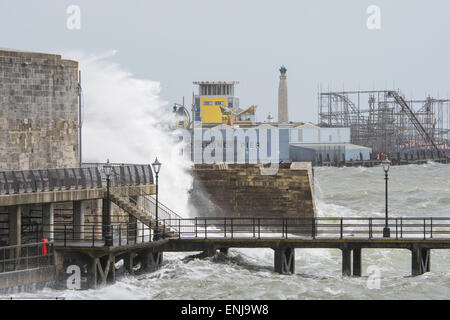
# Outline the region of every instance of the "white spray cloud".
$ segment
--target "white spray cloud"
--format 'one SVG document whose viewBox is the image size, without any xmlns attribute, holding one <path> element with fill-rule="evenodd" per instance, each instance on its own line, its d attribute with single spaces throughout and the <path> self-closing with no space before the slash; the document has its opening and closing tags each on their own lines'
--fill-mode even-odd
<svg viewBox="0 0 450 320">
<path fill-rule="evenodd" d="M 79 61 L 79 67 L 82 72 L 82 82 L 84 103 L 83 114 L 83 162 L 105 162 L 108 158 L 110 162 L 125 163 L 138 163 L 151 164 L 157 156 L 159 161 L 163 163 L 159 177 L 159 193 L 161 201 L 173 210 L 184 216 L 188 216 L 188 191 L 192 184 L 192 179 L 187 170 L 192 165 L 177 152 L 179 148 L 170 135 L 170 132 L 163 128 L 163 124 L 173 120 L 173 115 L 167 102 L 160 100 L 160 82 L 136 78 L 119 65 L 107 60 L 116 53 L 112 51 L 99 55 L 89 55 L 78 52 L 67 53 L 62 56 Z"/>
</svg>

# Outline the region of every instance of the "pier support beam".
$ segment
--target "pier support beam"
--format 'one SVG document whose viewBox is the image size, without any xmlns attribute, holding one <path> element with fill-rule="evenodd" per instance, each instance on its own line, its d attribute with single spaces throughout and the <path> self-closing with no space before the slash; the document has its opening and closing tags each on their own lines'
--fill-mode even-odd
<svg viewBox="0 0 450 320">
<path fill-rule="evenodd" d="M 127 252 L 123 258 L 124 260 L 124 267 L 126 271 L 130 274 L 134 274 L 134 260 L 136 256 L 136 252 L 129 252 L 128 254 Z"/>
<path fill-rule="evenodd" d="M 421 250 L 422 268 L 424 273 L 426 272 L 430 272 L 431 252 L 431 250 L 422 248 Z"/>
<path fill-rule="evenodd" d="M 351 251 L 353 252 L 352 256 L 353 260 L 353 276 L 359 277 L 362 275 L 361 260 L 361 248 L 355 248 Z"/>
<path fill-rule="evenodd" d="M 295 272 L 295 248 L 290 248 L 282 247 L 284 248 L 280 248 L 274 249 L 274 271 L 281 274 L 294 274 Z"/>
<path fill-rule="evenodd" d="M 114 255 L 110 254 L 100 258 L 95 258 L 94 263 L 96 269 L 95 272 L 95 286 L 99 285 L 103 286 L 107 284 L 113 284 L 115 281 L 115 259 Z"/>
<path fill-rule="evenodd" d="M 225 255 L 228 255 L 229 248 L 220 248 L 219 250 L 221 251 L 219 252 Z"/>
<path fill-rule="evenodd" d="M 213 247 L 209 247 L 201 253 L 201 255 L 203 258 L 210 257 L 214 257 L 217 252 L 217 249 Z"/>
<path fill-rule="evenodd" d="M 342 275 L 345 276 L 351 276 L 351 249 L 349 248 L 342 248 Z"/>
<path fill-rule="evenodd" d="M 44 203 L 46 204 L 42 204 L 43 224 L 43 238 L 45 238 L 49 240 L 50 241 L 54 240 L 54 203 Z"/>
<path fill-rule="evenodd" d="M 413 276 L 417 276 L 422 274 L 421 269 L 421 260 L 420 249 L 414 246 L 411 250 L 411 275 Z"/>
<path fill-rule="evenodd" d="M 163 260 L 163 252 L 160 252 L 144 251 L 139 253 L 139 255 L 141 258 L 141 266 L 142 264 L 141 270 L 147 272 L 151 272 L 155 271 L 161 267 Z"/>
<path fill-rule="evenodd" d="M 411 251 L 411 270 L 412 276 L 418 276 L 430 271 L 430 257 L 431 259 L 430 249 L 422 248 L 416 245 L 413 245 Z"/>
<path fill-rule="evenodd" d="M 68 250 L 69 251 L 54 249 L 55 258 L 56 280 L 55 287 L 59 290 L 70 289 L 83 290 L 96 288 L 98 283 L 98 279 L 100 279 L 97 263 L 102 263 L 97 261 L 101 258 L 87 252 Z M 102 272 L 105 272 L 103 266 L 102 266 Z"/>
</svg>

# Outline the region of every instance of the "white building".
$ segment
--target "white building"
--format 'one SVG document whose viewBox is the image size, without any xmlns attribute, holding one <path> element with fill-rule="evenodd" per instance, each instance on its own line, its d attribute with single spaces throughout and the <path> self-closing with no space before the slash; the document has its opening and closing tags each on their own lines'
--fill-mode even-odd
<svg viewBox="0 0 450 320">
<path fill-rule="evenodd" d="M 289 129 L 290 160 L 295 161 L 312 161 L 318 157 L 322 157 L 322 159 L 332 159 L 336 158 L 341 160 L 344 155 L 346 161 L 351 160 L 359 160 L 361 159 L 366 160 L 370 159 L 371 149 L 362 146 L 351 144 L 351 128 L 340 128 L 320 127 L 310 123 L 305 124 L 301 124 Z"/>
<path fill-rule="evenodd" d="M 320 127 L 309 123 L 304 124 L 296 126 L 290 130 L 290 143 L 315 143 L 313 144 L 322 143 L 351 143 L 351 137 L 350 128 L 336 128 Z"/>
</svg>

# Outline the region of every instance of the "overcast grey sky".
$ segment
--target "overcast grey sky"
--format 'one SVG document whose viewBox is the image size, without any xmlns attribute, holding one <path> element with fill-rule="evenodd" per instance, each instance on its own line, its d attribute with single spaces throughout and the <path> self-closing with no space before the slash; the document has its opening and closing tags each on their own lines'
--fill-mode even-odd
<svg viewBox="0 0 450 320">
<path fill-rule="evenodd" d="M 378 89 L 393 88 L 393 81 L 408 97 L 424 98 L 425 93 L 447 97 L 450 87 L 450 0 L 413 1 L 409 0 L 316 0 L 312 1 L 212 0 L 117 1 L 89 0 L 43 0 L 39 1 L 19 0 L 0 0 L 0 47 L 31 51 L 59 53 L 81 49 L 88 53 L 101 53 L 115 48 L 118 52 L 112 59 L 139 78 L 150 79 L 161 83 L 161 97 L 170 103 L 181 101 L 183 95 L 190 104 L 193 89 L 192 80 L 240 80 L 238 94 L 241 100 L 241 108 L 256 103 L 259 107 L 257 120 L 263 121 L 270 111 L 276 118 L 279 65 L 286 64 L 288 71 L 289 109 L 291 121 L 317 121 L 317 88 L 321 82 L 326 89 L 330 84 L 334 90 L 349 89 Z M 69 16 L 66 12 L 68 5 L 78 5 L 81 10 L 81 29 L 69 30 L 66 25 Z M 366 23 L 370 15 L 366 11 L 371 4 L 381 8 L 381 29 L 369 30 Z"/>
</svg>

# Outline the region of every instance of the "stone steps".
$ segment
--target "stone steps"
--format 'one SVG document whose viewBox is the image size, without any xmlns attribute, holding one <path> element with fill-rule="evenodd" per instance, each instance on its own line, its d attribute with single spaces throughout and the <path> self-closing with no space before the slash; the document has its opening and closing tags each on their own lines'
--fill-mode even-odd
<svg viewBox="0 0 450 320">
<path fill-rule="evenodd" d="M 125 198 L 121 197 L 113 192 L 110 192 L 110 200 L 129 214 L 145 225 L 150 228 L 155 228 L 156 221 L 153 217 L 137 207 Z M 164 227 L 164 225 L 159 222 L 158 225 L 158 229 L 163 233 L 165 238 L 172 237 L 178 237 L 175 231 L 168 227 Z"/>
</svg>

